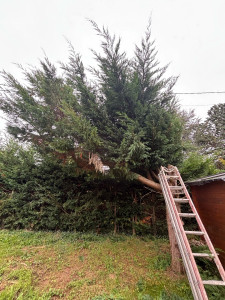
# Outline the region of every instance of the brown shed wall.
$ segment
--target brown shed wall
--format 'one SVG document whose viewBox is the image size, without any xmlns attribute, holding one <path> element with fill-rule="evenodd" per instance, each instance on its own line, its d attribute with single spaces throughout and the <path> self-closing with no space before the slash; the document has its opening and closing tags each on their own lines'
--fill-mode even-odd
<svg viewBox="0 0 225 300">
<path fill-rule="evenodd" d="M 221 180 L 219 181 L 212 182 L 199 186 L 195 185 L 191 186 L 192 195 L 194 203 L 199 214 L 213 244 L 215 248 L 219 248 L 225 251 L 225 182 Z M 224 267 L 225 267 L 225 253 L 221 252 L 219 257 Z"/>
</svg>

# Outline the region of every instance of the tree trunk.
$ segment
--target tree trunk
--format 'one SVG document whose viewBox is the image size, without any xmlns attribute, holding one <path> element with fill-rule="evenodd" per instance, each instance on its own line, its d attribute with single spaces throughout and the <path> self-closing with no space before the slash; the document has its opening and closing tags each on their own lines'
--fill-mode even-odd
<svg viewBox="0 0 225 300">
<path fill-rule="evenodd" d="M 137 214 L 133 215 L 132 220 L 132 234 L 135 235 L 136 235 L 135 225 L 137 222 L 137 215 L 135 215 Z M 132 192 L 133 202 L 133 203 L 137 203 L 137 200 L 136 193 L 133 194 Z"/>
<path fill-rule="evenodd" d="M 171 263 L 171 267 L 174 272 L 178 274 L 180 274 L 184 273 L 184 271 L 181 257 L 178 245 L 176 239 L 175 234 L 169 215 L 167 208 L 166 210 L 167 219 L 168 233 L 170 242 L 171 252 L 171 259 L 172 259 Z"/>
<path fill-rule="evenodd" d="M 136 236 L 134 235 L 136 235 L 135 224 L 137 221 L 137 220 L 136 216 L 133 216 L 132 219 L 132 235 Z"/>
<path fill-rule="evenodd" d="M 156 235 L 156 216 L 155 209 L 155 205 L 154 203 L 152 214 L 152 219 L 153 233 L 155 237 Z"/>
<path fill-rule="evenodd" d="M 115 202 L 114 211 L 114 235 L 116 235 L 117 231 L 117 209 L 116 204 Z"/>
<path fill-rule="evenodd" d="M 161 186 L 160 184 L 155 182 L 155 181 L 147 179 L 147 178 L 140 175 L 136 173 L 134 173 L 136 177 L 137 180 L 145 185 L 146 185 L 152 188 L 157 191 L 162 191 Z"/>
</svg>

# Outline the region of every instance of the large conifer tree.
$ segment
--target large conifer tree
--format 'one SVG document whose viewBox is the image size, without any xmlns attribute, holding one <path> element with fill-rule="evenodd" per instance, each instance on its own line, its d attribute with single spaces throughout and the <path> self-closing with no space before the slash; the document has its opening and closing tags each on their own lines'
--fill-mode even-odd
<svg viewBox="0 0 225 300">
<path fill-rule="evenodd" d="M 8 132 L 21 141 L 28 141 L 34 144 L 42 154 L 52 152 L 64 160 L 75 159 L 78 168 L 102 170 L 104 165 L 109 166 L 113 176 L 130 176 L 156 189 L 160 189 L 159 183 L 155 182 L 160 165 L 175 164 L 179 161 L 181 153 L 181 124 L 175 112 L 175 98 L 172 90 L 176 81 L 174 77 L 165 78 L 166 67 L 160 67 L 156 57 L 156 52 L 151 37 L 150 25 L 147 29 L 140 46 L 136 46 L 133 59 L 128 59 L 126 53 L 121 51 L 121 40 L 111 35 L 106 28 L 101 29 L 93 21 L 92 24 L 102 41 L 102 53 L 93 52 L 97 63 L 96 68 L 91 68 L 91 80 L 89 80 L 80 55 L 75 53 L 74 48 L 70 45 L 69 62 L 60 65 L 64 72 L 62 76 L 58 74 L 55 66 L 46 58 L 41 62 L 41 68 L 23 69 L 27 85 L 22 84 L 6 71 L 2 72 L 5 82 L 0 98 L 1 109 L 9 116 Z"/>
</svg>

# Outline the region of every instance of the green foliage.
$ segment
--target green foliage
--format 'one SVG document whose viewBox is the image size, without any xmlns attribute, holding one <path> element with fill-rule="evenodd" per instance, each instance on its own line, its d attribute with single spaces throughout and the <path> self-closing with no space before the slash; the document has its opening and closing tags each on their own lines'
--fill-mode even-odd
<svg viewBox="0 0 225 300">
<path fill-rule="evenodd" d="M 0 196 L 0 225 L 2 228 L 15 229 L 52 230 L 87 231 L 108 232 L 113 231 L 122 232 L 131 233 L 135 226 L 137 234 L 154 234 L 161 233 L 161 227 L 151 223 L 141 225 L 141 220 L 147 215 L 152 213 L 153 209 L 156 205 L 157 199 L 149 203 L 149 197 L 143 189 L 141 185 L 131 180 L 117 180 L 107 176 L 97 176 L 94 178 L 88 174 L 78 172 L 76 175 L 76 165 L 73 160 L 69 163 L 63 164 L 56 158 L 49 155 L 41 156 L 35 149 L 28 147 L 25 149 L 14 142 L 10 141 L 7 145 L 0 150 L 0 183 L 1 187 Z M 162 201 L 158 201 L 158 206 L 156 214 L 159 214 L 158 223 L 162 222 L 165 214 L 165 209 Z M 134 215 L 136 219 L 134 223 Z M 166 230 L 162 234 L 166 234 Z"/>
<path fill-rule="evenodd" d="M 208 129 L 209 133 L 209 137 L 211 138 L 211 142 L 209 139 L 206 142 L 214 148 L 214 150 L 220 151 L 225 155 L 224 151 L 225 139 L 225 117 L 224 119 L 225 111 L 225 103 L 219 103 L 221 104 L 213 105 L 208 112 L 208 117 L 206 121 L 206 125 Z"/>
<path fill-rule="evenodd" d="M 208 112 L 208 116 L 205 122 L 201 123 L 196 133 L 196 141 L 201 150 L 201 153 L 213 155 L 216 167 L 220 169 L 225 170 L 225 163 L 224 165 L 225 153 L 224 149 L 225 141 L 225 117 L 224 119 L 225 111 L 225 104 L 221 104 L 216 105 L 212 106 Z"/>
<path fill-rule="evenodd" d="M 201 121 L 200 118 L 196 117 L 194 110 L 186 111 L 184 110 L 179 112 L 179 115 L 181 119 L 183 128 L 182 133 L 182 138 L 183 150 L 185 154 L 187 154 L 194 151 L 197 151 L 199 148 L 197 144 L 196 138 L 196 134 L 198 131 L 199 126 Z"/>
<path fill-rule="evenodd" d="M 161 165 L 176 164 L 181 160 L 181 136 L 182 124 L 176 112 L 176 104 L 173 88 L 176 81 L 174 77 L 165 78 L 166 67 L 160 67 L 156 57 L 157 52 L 151 38 L 151 30 L 149 25 L 140 46 L 136 46 L 134 56 L 131 60 L 120 48 L 121 41 L 114 36 L 104 27 L 100 29 L 95 22 L 91 22 L 95 30 L 100 37 L 102 50 L 99 54 L 93 50 L 97 64 L 97 68 L 91 68 L 91 77 L 84 66 L 79 55 L 70 44 L 68 63 L 60 63 L 60 73 L 48 58 L 44 58 L 38 67 L 21 68 L 25 77 L 24 85 L 7 72 L 3 71 L 2 76 L 5 82 L 0 93 L 0 108 L 9 118 L 8 131 L 15 139 L 33 146 L 26 150 L 19 147 L 3 149 L 0 158 L 2 169 L 1 183 L 3 187 L 0 197 L 0 224 L 2 228 L 22 228 L 38 230 L 70 230 L 107 232 L 111 231 L 142 234 L 144 232 L 157 235 L 157 223 L 164 222 L 165 211 L 159 203 L 160 213 L 158 218 L 152 217 L 155 213 L 157 198 L 150 202 L 151 197 L 145 197 L 145 191 L 134 179 L 136 172 L 145 176 L 151 171 L 158 173 L 158 169 Z M 94 167 L 90 163 L 90 157 L 96 154 L 98 164 L 99 161 L 110 169 L 107 175 L 93 173 Z M 145 222 L 145 217 L 150 215 L 149 223 Z M 165 234 L 164 227 L 160 227 L 160 233 Z M 8 156 L 7 152 L 12 153 L 12 159 Z"/>
<path fill-rule="evenodd" d="M 153 268 L 157 270 L 165 270 L 169 267 L 171 262 L 171 258 L 169 253 L 161 253 L 161 254 L 159 253 L 157 257 L 153 260 L 151 262 Z"/>
<path fill-rule="evenodd" d="M 225 105 L 221 103 L 222 104 L 213 105 L 208 112 L 208 116 L 204 122 L 201 122 L 201 120 L 195 116 L 194 111 L 180 113 L 181 118 L 183 121 L 184 130 L 183 131 L 183 137 L 182 135 L 185 156 L 189 156 L 193 152 L 199 153 L 199 156 L 204 156 L 207 162 L 207 157 L 211 157 L 208 161 L 210 165 L 214 162 L 215 167 L 221 170 L 225 170 L 225 155 L 224 151 L 225 139 L 225 120 L 224 116 L 225 112 Z M 207 172 L 202 172 L 207 174 Z M 211 174 L 211 172 L 208 173 Z"/>
<path fill-rule="evenodd" d="M 70 43 L 69 63 L 61 63 L 61 67 L 64 71 L 62 75 L 58 75 L 56 67 L 46 58 L 42 60 L 40 68 L 22 69 L 25 76 L 25 84 L 23 85 L 7 72 L 1 72 L 5 82 L 5 91 L 0 96 L 0 107 L 9 117 L 12 122 L 8 126 L 9 133 L 19 140 L 32 142 L 35 146 L 39 153 L 63 153 L 70 156 L 76 162 L 81 152 L 82 158 L 88 160 L 88 153 L 97 153 L 105 165 L 109 165 L 111 169 L 116 168 L 125 173 L 129 171 L 139 171 L 145 175 L 146 169 L 156 170 L 160 165 L 175 164 L 181 159 L 181 123 L 175 112 L 175 98 L 172 90 L 176 81 L 174 77 L 164 78 L 167 67 L 160 67 L 156 59 L 155 43 L 151 41 L 151 32 L 149 24 L 140 46 L 136 46 L 134 58 L 130 59 L 120 48 L 121 40 L 111 35 L 106 28 L 100 29 L 97 24 L 91 21 L 94 28 L 102 40 L 102 53 L 93 52 L 97 63 L 97 68 L 91 68 L 92 80 L 89 80 L 80 56 L 75 51 Z M 80 168 L 84 168 L 83 164 Z"/>
<path fill-rule="evenodd" d="M 192 152 L 194 153 L 190 153 L 188 157 L 183 162 L 179 170 L 180 170 L 183 179 L 185 180 L 189 180 L 198 178 L 215 174 L 219 172 L 214 163 L 213 158 L 210 157 L 205 155 L 201 155 L 197 152 Z"/>
<path fill-rule="evenodd" d="M 182 163 L 180 169 L 182 175 L 184 180 L 189 180 L 197 178 L 215 174 L 219 172 L 224 169 L 223 149 L 224 141 L 224 133 L 223 129 L 224 116 L 223 112 L 224 108 L 223 103 L 218 105 L 214 105 L 208 112 L 208 117 L 205 122 L 201 123 L 199 119 L 195 117 L 194 112 L 186 113 L 183 112 L 182 117 L 184 124 L 184 130 L 183 134 L 184 148 L 186 159 Z M 218 112 L 218 120 L 217 122 L 216 117 Z"/>
</svg>

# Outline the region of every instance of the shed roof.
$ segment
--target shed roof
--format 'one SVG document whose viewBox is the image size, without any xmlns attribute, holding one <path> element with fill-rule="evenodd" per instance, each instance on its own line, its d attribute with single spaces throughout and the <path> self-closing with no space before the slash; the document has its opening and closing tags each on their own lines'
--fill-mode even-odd
<svg viewBox="0 0 225 300">
<path fill-rule="evenodd" d="M 218 181 L 220 180 L 225 181 L 225 173 L 222 173 L 214 175 L 201 178 L 190 181 L 185 182 L 185 184 L 190 185 L 203 185 L 207 183 L 213 182 L 214 181 Z"/>
</svg>

